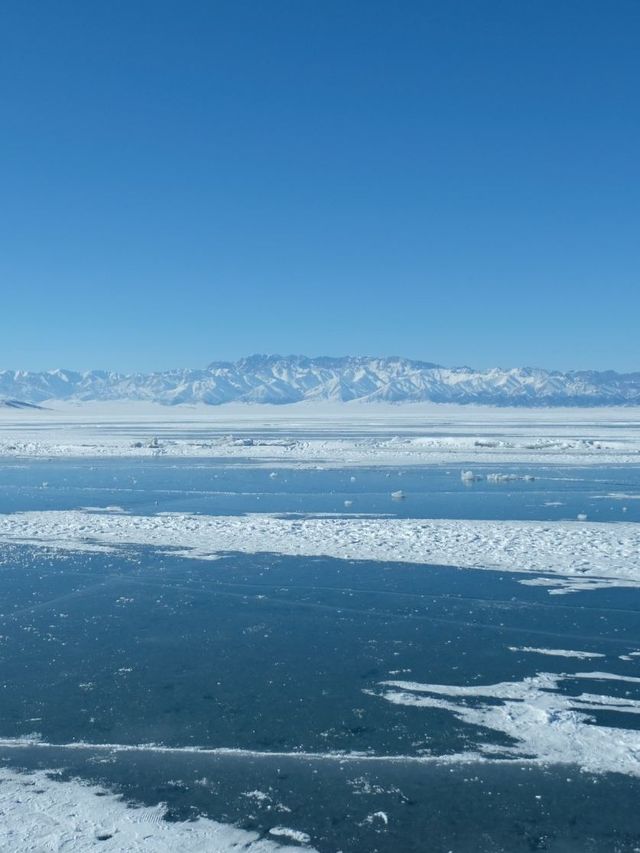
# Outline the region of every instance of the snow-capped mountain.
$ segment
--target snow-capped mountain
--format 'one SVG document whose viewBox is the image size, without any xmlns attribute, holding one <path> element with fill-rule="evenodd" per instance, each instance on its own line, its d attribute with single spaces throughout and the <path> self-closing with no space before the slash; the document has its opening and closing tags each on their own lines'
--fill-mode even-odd
<svg viewBox="0 0 640 853">
<path fill-rule="evenodd" d="M 0 398 L 36 403 L 52 400 L 93 401 L 116 400 L 144 400 L 167 404 L 200 403 L 215 405 L 229 402 L 290 403 L 304 400 L 417 402 L 424 401 L 508 406 L 591 405 L 640 405 L 640 372 L 622 374 L 614 372 L 578 371 L 564 372 L 527 368 L 477 370 L 467 367 L 447 368 L 435 364 L 400 358 L 349 357 L 345 358 L 255 355 L 236 362 L 215 362 L 203 369 L 183 369 L 147 374 L 123 374 L 103 371 L 75 372 L 67 370 L 53 370 L 44 372 L 0 371 Z"/>
</svg>

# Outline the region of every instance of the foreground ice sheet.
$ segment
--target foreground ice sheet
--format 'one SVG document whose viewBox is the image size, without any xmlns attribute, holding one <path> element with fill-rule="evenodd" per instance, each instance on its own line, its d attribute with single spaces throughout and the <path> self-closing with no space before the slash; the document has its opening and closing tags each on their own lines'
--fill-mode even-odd
<svg viewBox="0 0 640 853">
<path fill-rule="evenodd" d="M 601 672 L 582 672 L 571 674 L 541 673 L 518 682 L 506 682 L 482 686 L 426 684 L 406 681 L 387 681 L 381 683 L 379 696 L 391 703 L 419 708 L 448 710 L 464 723 L 489 729 L 514 739 L 514 746 L 478 745 L 478 757 L 507 756 L 531 759 L 544 763 L 562 763 L 578 765 L 582 770 L 595 773 L 617 772 L 640 776 L 640 731 L 603 725 L 595 725 L 594 712 L 615 712 L 622 715 L 640 715 L 640 701 L 588 692 L 570 695 L 560 692 L 572 683 L 615 681 L 638 684 L 640 679 Z M 370 695 L 376 695 L 373 691 L 365 690 Z"/>
<path fill-rule="evenodd" d="M 27 774 L 0 767 L 0 850 L 24 853 L 39 853 L 64 850 L 73 853 L 98 850 L 138 853 L 221 853 L 232 850 L 242 850 L 251 853 L 273 853 L 278 850 L 295 848 L 287 844 L 286 828 L 279 827 L 273 841 L 260 837 L 255 833 L 203 818 L 190 822 L 170 822 L 163 820 L 165 806 L 131 808 L 117 796 L 97 787 L 76 780 L 61 781 L 41 770 Z"/>
<path fill-rule="evenodd" d="M 166 513 L 151 516 L 135 516 L 118 512 L 50 511 L 0 515 L 0 542 L 26 543 L 68 549 L 98 549 L 128 544 L 177 549 L 186 556 L 211 559 L 224 552 L 267 552 L 288 555 L 325 556 L 347 559 L 418 563 L 552 575 L 522 580 L 525 584 L 546 585 L 555 593 L 612 586 L 636 586 L 640 584 L 640 525 L 630 523 L 478 521 L 335 517 L 280 517 L 263 514 L 237 517 Z"/>
</svg>

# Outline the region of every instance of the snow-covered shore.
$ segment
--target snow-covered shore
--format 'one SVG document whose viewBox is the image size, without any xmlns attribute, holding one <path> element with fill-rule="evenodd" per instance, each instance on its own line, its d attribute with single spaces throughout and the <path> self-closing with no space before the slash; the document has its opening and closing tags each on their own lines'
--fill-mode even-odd
<svg viewBox="0 0 640 853">
<path fill-rule="evenodd" d="M 266 464 L 350 466 L 354 465 L 489 464 L 568 464 L 575 465 L 640 463 L 640 408 L 558 409 L 509 409 L 439 404 L 323 404 L 301 403 L 287 406 L 243 405 L 166 407 L 147 403 L 53 403 L 43 409 L 25 410 L 4 409 L 0 413 L 0 457 L 82 457 L 129 456 L 212 457 Z"/>
</svg>

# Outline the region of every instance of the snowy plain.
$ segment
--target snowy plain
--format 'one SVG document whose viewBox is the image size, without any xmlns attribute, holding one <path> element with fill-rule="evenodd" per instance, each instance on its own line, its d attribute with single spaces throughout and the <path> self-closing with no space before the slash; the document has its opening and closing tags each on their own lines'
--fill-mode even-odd
<svg viewBox="0 0 640 853">
<path fill-rule="evenodd" d="M 238 459 L 257 463 L 308 466 L 401 465 L 491 463 L 612 464 L 640 462 L 640 408 L 515 409 L 441 404 L 303 403 L 283 406 L 239 404 L 165 407 L 157 404 L 132 402 L 76 403 L 47 401 L 40 410 L 0 410 L 0 456 L 19 457 L 175 456 Z"/>
</svg>

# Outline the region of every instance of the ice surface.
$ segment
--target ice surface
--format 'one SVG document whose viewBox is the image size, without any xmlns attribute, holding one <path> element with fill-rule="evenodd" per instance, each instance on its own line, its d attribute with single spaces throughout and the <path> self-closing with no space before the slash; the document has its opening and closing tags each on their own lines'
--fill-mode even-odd
<svg viewBox="0 0 640 853">
<path fill-rule="evenodd" d="M 346 559 L 433 564 L 492 570 L 545 574 L 553 577 L 526 579 L 526 583 L 546 585 L 556 592 L 612 586 L 640 586 L 640 525 L 633 523 L 534 522 L 358 517 L 277 517 L 263 513 L 238 517 L 167 513 L 147 516 L 79 511 L 47 511 L 0 515 L 0 542 L 25 543 L 77 550 L 97 550 L 127 544 L 179 549 L 185 556 L 210 559 L 224 552 L 269 552 L 287 555 L 327 556 Z"/>
<path fill-rule="evenodd" d="M 13 463 L 17 457 L 208 457 L 262 467 L 281 484 L 288 478 L 283 469 L 448 464 L 453 478 L 470 468 L 494 484 L 510 484 L 513 474 L 491 476 L 492 465 L 606 465 L 612 463 L 640 463 L 640 411 L 512 411 L 475 408 L 433 407 L 340 407 L 333 411 L 302 406 L 286 410 L 261 407 L 170 409 L 78 405 L 39 411 L 3 410 L 0 414 L 0 454 Z M 94 551 L 146 545 L 200 559 L 214 559 L 226 552 L 321 556 L 355 560 L 434 565 L 521 573 L 521 584 L 544 586 L 552 594 L 640 585 L 640 524 L 626 523 L 423 520 L 341 515 L 281 517 L 266 514 L 232 517 L 175 512 L 152 515 L 127 514 L 111 496 L 109 506 L 66 511 L 30 512 L 0 516 L 0 543 L 26 543 L 44 548 Z M 469 747 L 455 746 L 456 754 L 362 755 L 367 766 L 502 761 L 535 764 L 575 763 L 586 771 L 625 773 L 640 777 L 639 701 L 628 697 L 640 682 L 634 673 L 639 651 L 614 657 L 629 676 L 605 672 L 523 674 L 536 663 L 571 668 L 576 661 L 602 658 L 588 641 L 557 636 L 543 641 L 566 648 L 511 646 L 521 657 L 505 652 L 509 669 L 485 676 L 489 684 L 437 684 L 403 681 L 381 682 L 361 700 L 401 714 L 424 714 L 428 732 L 430 707 L 438 709 L 440 718 L 453 714 L 469 734 Z M 0 850 L 46 850 L 217 851 L 235 846 L 254 852 L 307 843 L 306 825 L 289 830 L 287 814 L 280 813 L 264 839 L 229 825 L 203 820 L 181 825 L 162 821 L 163 807 L 128 809 L 117 797 L 75 781 L 60 781 L 40 772 L 30 776 L 0 769 Z M 164 755 L 198 748 L 141 744 L 91 746 L 107 758 L 118 750 Z M 282 753 L 283 758 L 341 766 L 350 759 L 343 753 Z M 629 487 L 613 481 L 597 487 L 603 499 L 624 501 L 638 496 L 609 490 Z M 462 673 L 424 674 L 421 681 L 465 679 Z M 368 810 L 376 830 L 386 825 L 387 812 Z M 400 660 L 391 672 L 394 678 L 413 678 Z M 242 801 L 255 806 L 264 786 L 258 786 Z M 252 760 L 277 760 L 279 753 L 251 753 Z M 65 755 L 84 746 L 73 742 L 60 745 Z M 536 634 L 510 641 L 543 643 Z M 405 479 L 409 506 L 418 502 Z M 467 482 L 470 490 L 483 491 L 472 476 Z M 47 744 L 27 746 L 46 756 Z M 376 674 L 367 682 L 369 690 L 383 676 Z M 495 494 L 513 490 L 507 485 L 490 490 Z M 480 743 L 474 743 L 478 726 L 484 731 Z M 99 503 L 100 498 L 84 498 L 77 503 Z M 387 497 L 395 486 L 395 479 L 384 490 Z M 358 472 L 358 482 L 367 480 L 367 472 Z M 90 692 L 90 676 L 80 686 Z M 39 727 L 35 718 L 26 731 Z M 575 517 L 582 504 L 567 513 Z"/>
</svg>

